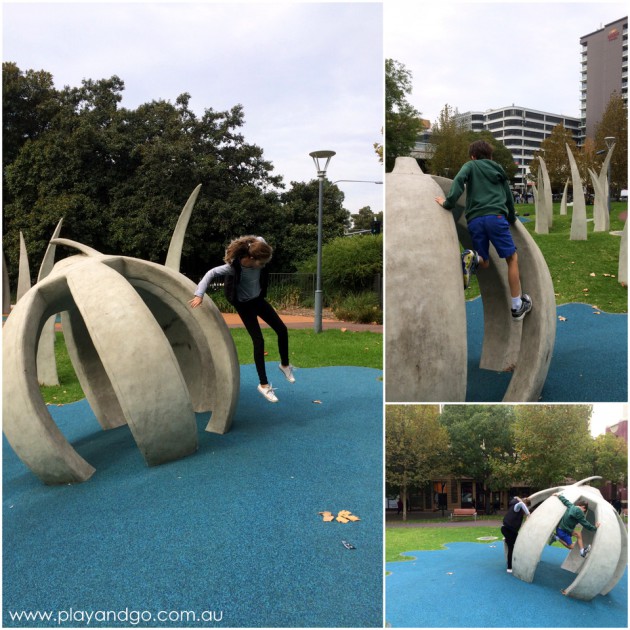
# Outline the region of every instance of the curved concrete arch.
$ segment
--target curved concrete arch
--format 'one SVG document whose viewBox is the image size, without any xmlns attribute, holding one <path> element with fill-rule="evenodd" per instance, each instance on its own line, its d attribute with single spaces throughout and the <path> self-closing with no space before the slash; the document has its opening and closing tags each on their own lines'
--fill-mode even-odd
<svg viewBox="0 0 630 630">
<path fill-rule="evenodd" d="M 400 402 L 465 401 L 467 368 L 466 353 L 466 314 L 457 233 L 451 216 L 435 203 L 434 197 L 441 194 L 441 189 L 429 175 L 424 175 L 414 158 L 398 158 L 393 172 L 387 174 L 385 226 L 388 244 L 386 260 L 386 379 L 385 392 L 386 400 Z"/>
<path fill-rule="evenodd" d="M 615 586 L 623 574 L 627 563 L 627 534 L 625 526 L 612 506 L 603 498 L 598 490 L 587 485 L 587 482 L 598 477 L 591 477 L 570 486 L 548 489 L 531 496 L 532 506 L 538 506 L 523 525 L 515 544 L 513 558 L 513 571 L 515 576 L 526 582 L 532 582 L 545 545 L 566 510 L 565 506 L 556 498 L 552 496 L 555 492 L 561 492 L 570 501 L 574 503 L 581 498 L 585 498 L 589 503 L 587 518 L 591 523 L 600 522 L 600 526 L 595 533 L 585 529 L 582 534 L 584 542 L 593 546 L 587 558 L 582 558 L 576 546 L 568 555 L 561 567 L 578 575 L 575 580 L 563 590 L 564 594 L 578 599 L 589 600 L 599 594 L 606 594 Z"/>
<path fill-rule="evenodd" d="M 59 385 L 59 381 L 54 348 L 55 344 L 55 327 L 56 313 L 46 323 L 42 331 L 39 342 L 37 354 L 37 370 L 39 383 L 43 385 L 50 385 L 55 386 Z M 37 282 L 41 281 L 52 271 L 56 250 L 56 245 L 49 243 L 44 256 L 39 272 Z M 53 233 L 52 239 L 58 238 L 63 222 L 63 217 L 58 223 Z"/>
<path fill-rule="evenodd" d="M 10 288 L 8 270 L 4 253 L 2 250 L 2 313 L 8 315 L 11 310 L 11 305 Z"/>
<path fill-rule="evenodd" d="M 192 453 L 197 447 L 197 432 L 192 399 L 200 406 L 212 405 L 212 416 L 206 430 L 222 433 L 229 429 L 238 398 L 239 368 L 233 341 L 219 311 L 208 299 L 200 309 L 187 309 L 185 305 L 194 290 L 194 284 L 179 274 L 162 266 L 135 259 L 102 255 L 89 248 L 80 248 L 89 253 L 61 260 L 49 275 L 25 295 L 4 327 L 3 412 L 5 434 L 17 454 L 34 473 L 47 484 L 66 483 L 87 480 L 95 470 L 77 454 L 55 425 L 40 395 L 34 368 L 36 345 L 46 318 L 63 311 L 64 331 L 68 336 L 68 348 L 87 397 L 103 427 L 110 428 L 127 422 L 147 464 L 154 465 Z M 179 317 L 185 324 L 170 327 L 178 332 L 171 334 L 166 319 Z M 182 364 L 190 360 L 197 370 L 182 370 Z M 58 239 L 56 244 L 74 245 L 72 241 Z M 202 382 L 210 378 L 212 385 Z M 190 350 L 199 344 L 202 349 Z"/>
<path fill-rule="evenodd" d="M 628 220 L 625 221 L 621 236 L 618 267 L 618 282 L 627 285 L 628 283 Z"/>
<path fill-rule="evenodd" d="M 503 402 L 533 402 L 538 400 L 546 379 L 554 348 L 556 328 L 556 306 L 553 282 L 543 255 L 536 243 L 521 223 L 517 221 L 510 229 L 518 252 L 519 268 L 523 290 L 532 296 L 534 307 L 522 322 L 513 322 L 511 315 L 511 298 L 507 277 L 507 263 L 498 256 L 492 245 L 490 249 L 490 267 L 486 270 L 479 270 L 477 275 L 484 309 L 484 339 L 480 367 L 497 371 L 513 371 Z M 471 243 L 463 211 L 466 196 L 461 197 L 453 214 L 456 222 L 458 236 L 464 247 L 470 247 Z M 440 177 L 433 177 L 446 196 L 450 190 L 452 180 Z"/>
</svg>

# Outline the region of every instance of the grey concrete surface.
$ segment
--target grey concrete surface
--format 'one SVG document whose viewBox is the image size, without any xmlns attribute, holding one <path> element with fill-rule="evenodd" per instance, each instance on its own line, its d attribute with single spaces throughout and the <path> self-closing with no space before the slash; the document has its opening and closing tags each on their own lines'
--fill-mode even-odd
<svg viewBox="0 0 630 630">
<path fill-rule="evenodd" d="M 414 158 L 398 158 L 394 170 L 386 176 L 386 198 L 385 229 L 387 236 L 385 314 L 386 356 L 386 373 L 385 396 L 387 401 L 404 402 L 465 401 L 467 368 L 465 303 L 458 236 L 452 216 L 434 201 L 443 192 L 431 176 L 423 174 Z"/>
<path fill-rule="evenodd" d="M 617 277 L 619 282 L 627 286 L 628 282 L 628 222 L 626 219 L 621 237 L 619 256 L 618 271 Z"/>
<path fill-rule="evenodd" d="M 20 243 L 20 250 L 18 268 L 18 280 L 16 296 L 16 302 L 20 300 L 31 287 L 30 269 L 27 250 L 24 237 L 21 230 L 19 235 Z"/>
</svg>

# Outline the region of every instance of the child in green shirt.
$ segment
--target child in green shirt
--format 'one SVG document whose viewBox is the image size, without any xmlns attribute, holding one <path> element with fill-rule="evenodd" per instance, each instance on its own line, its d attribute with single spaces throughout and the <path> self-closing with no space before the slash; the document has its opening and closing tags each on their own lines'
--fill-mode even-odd
<svg viewBox="0 0 630 630">
<path fill-rule="evenodd" d="M 489 244 L 492 243 L 500 257 L 506 260 L 508 268 L 508 279 L 512 300 L 511 314 L 514 320 L 522 320 L 532 307 L 532 301 L 528 294 L 522 293 L 516 248 L 513 241 L 509 226 L 515 222 L 516 218 L 513 199 L 506 173 L 500 165 L 492 160 L 493 147 L 487 141 L 477 140 L 468 147 L 471 160 L 464 165 L 454 179 L 448 197 L 436 197 L 435 201 L 448 210 L 454 208 L 458 199 L 466 188 L 466 203 L 465 214 L 474 249 L 463 251 L 462 262 L 464 274 L 464 288 L 468 287 L 471 274 L 475 273 L 478 267 L 485 269 L 489 267 Z"/>
</svg>

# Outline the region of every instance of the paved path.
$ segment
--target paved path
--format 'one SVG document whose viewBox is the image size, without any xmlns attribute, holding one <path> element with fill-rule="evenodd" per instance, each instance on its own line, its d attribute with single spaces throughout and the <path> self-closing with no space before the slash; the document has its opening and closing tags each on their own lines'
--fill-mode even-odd
<svg viewBox="0 0 630 630">
<path fill-rule="evenodd" d="M 322 330 L 335 329 L 344 329 L 350 331 L 367 331 L 381 333 L 383 332 L 383 326 L 375 324 L 360 324 L 330 319 L 322 319 Z M 314 324 L 314 316 L 291 315 L 280 313 L 281 318 L 288 328 L 297 329 L 305 329 L 312 328 Z M 230 328 L 235 327 L 243 328 L 243 325 L 238 314 L 224 313 L 223 317 Z M 261 321 L 261 326 L 267 328 L 268 326 Z"/>
</svg>

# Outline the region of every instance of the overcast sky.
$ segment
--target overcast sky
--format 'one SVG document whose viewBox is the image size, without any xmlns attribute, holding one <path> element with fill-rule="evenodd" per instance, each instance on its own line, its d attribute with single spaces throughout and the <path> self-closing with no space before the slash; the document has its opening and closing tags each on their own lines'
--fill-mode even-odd
<svg viewBox="0 0 630 630">
<path fill-rule="evenodd" d="M 382 141 L 383 109 L 383 81 L 382 6 L 377 3 L 299 3 L 135 2 L 74 2 L 3 2 L 3 60 L 15 62 L 21 70 L 44 70 L 52 73 L 56 87 L 80 86 L 83 79 L 102 79 L 117 75 L 125 82 L 122 106 L 132 108 L 159 98 L 173 102 L 183 92 L 191 94 L 190 107 L 200 116 L 206 108 L 222 111 L 242 103 L 246 122 L 242 131 L 247 142 L 260 146 L 286 183 L 316 179 L 316 170 L 309 152 L 324 149 L 337 151 L 328 168 L 328 180 L 383 180 L 382 169 L 372 145 Z M 345 206 L 352 214 L 368 204 L 375 212 L 383 210 L 383 186 L 371 183 L 339 182 L 346 196 Z"/>
<path fill-rule="evenodd" d="M 591 434 L 596 437 L 597 435 L 604 434 L 606 427 L 613 425 L 622 420 L 628 420 L 628 405 L 624 403 L 595 403 L 593 406 L 593 411 L 590 422 Z"/>
<path fill-rule="evenodd" d="M 579 117 L 581 66 L 580 38 L 627 15 L 627 3 L 589 2 L 457 2 L 450 0 L 435 2 L 415 2 L 387 0 L 385 4 L 385 56 L 401 63 L 413 73 L 413 91 L 408 100 L 433 124 L 446 103 L 462 112 L 495 109 L 512 104 L 568 116 Z"/>
</svg>

